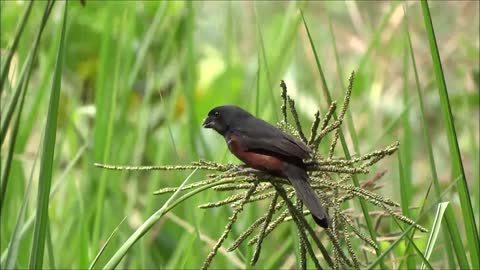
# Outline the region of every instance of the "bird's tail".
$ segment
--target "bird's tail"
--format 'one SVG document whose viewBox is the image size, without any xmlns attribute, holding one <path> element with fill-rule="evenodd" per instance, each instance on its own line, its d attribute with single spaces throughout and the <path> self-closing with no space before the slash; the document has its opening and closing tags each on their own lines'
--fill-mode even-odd
<svg viewBox="0 0 480 270">
<path fill-rule="evenodd" d="M 309 210 L 311 213 L 315 222 L 320 226 L 324 228 L 328 228 L 330 224 L 330 220 L 327 213 L 325 209 L 322 205 L 317 195 L 313 189 L 310 185 L 308 176 L 305 170 L 297 166 L 290 164 L 286 163 L 283 172 L 287 178 L 288 178 L 295 190 L 297 195 Z"/>
</svg>

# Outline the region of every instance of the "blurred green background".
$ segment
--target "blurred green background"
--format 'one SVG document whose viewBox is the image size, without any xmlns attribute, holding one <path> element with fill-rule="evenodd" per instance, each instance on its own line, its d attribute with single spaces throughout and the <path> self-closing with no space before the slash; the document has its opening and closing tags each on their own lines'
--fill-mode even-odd
<svg viewBox="0 0 480 270">
<path fill-rule="evenodd" d="M 400 141 L 401 169 L 396 154 L 381 161 L 369 175 L 360 176 L 360 182 L 369 179 L 379 171 L 387 170 L 380 194 L 401 202 L 401 191 L 408 192 L 408 206 L 413 209 L 410 217 L 415 220 L 422 204 L 430 205 L 438 202 L 432 191 L 425 201 L 425 197 L 433 179 L 423 128 L 430 136 L 443 201 L 450 201 L 466 253 L 468 241 L 456 186 L 449 186 L 459 177 L 452 172 L 452 160 L 426 31 L 420 2 L 358 1 L 277 2 L 231 1 L 86 1 L 85 7 L 78 1 L 69 1 L 62 76 L 44 263 L 45 268 L 87 268 L 117 225 L 126 217 L 97 263 L 100 268 L 136 228 L 168 199 L 168 195 L 153 196 L 151 192 L 163 187 L 179 185 L 190 172 L 112 172 L 93 167 L 94 162 L 121 165 L 187 164 L 198 159 L 239 163 L 228 151 L 222 138 L 211 131 L 202 129 L 201 122 L 211 108 L 223 104 L 235 104 L 274 124 L 280 120 L 280 80 L 284 79 L 291 95 L 296 101 L 301 120 L 307 131 L 317 109 L 324 113 L 328 108 L 315 56 L 300 13 L 302 9 L 333 100 L 342 101 L 350 72 L 356 70 L 356 79 L 347 120 L 343 127 L 350 152 L 357 155 L 381 148 L 395 141 Z M 64 2 L 56 3 L 42 33 L 23 108 L 1 214 L 1 240 L 2 268 L 16 227 L 22 230 L 15 267 L 28 268 L 32 243 L 40 164 L 41 147 L 63 18 Z M 479 1 L 429 1 L 430 9 L 442 63 L 462 159 L 478 230 L 479 208 Z M 198 268 L 223 230 L 232 210 L 227 208 L 200 210 L 198 204 L 226 196 L 209 191 L 183 203 L 163 218 L 128 252 L 119 268 Z M 37 34 L 47 2 L 36 0 L 12 59 L 7 85 L 1 94 L 2 120 Z M 290 225 L 283 225 L 265 241 L 257 268 L 296 268 L 295 242 L 296 234 Z M 23 1 L 1 1 L 1 43 L 2 63 L 29 2 Z M 246 268 L 251 248 L 243 245 L 239 252 L 221 253 L 213 260 L 212 268 Z M 457 266 L 449 239 L 439 239 L 429 262 L 436 268 Z M 266 210 L 268 204 L 260 203 L 255 207 L 246 208 L 226 242 L 229 243 Z M 387 217 L 377 228 L 378 240 L 387 248 L 400 233 Z M 401 242 L 384 258 L 388 268 L 405 267 L 405 243 Z M 411 37 L 425 109 L 425 122 L 423 120 L 408 43 L 407 30 Z M 421 251 L 425 248 L 429 234 L 416 233 L 414 239 Z M 434 207 L 419 224 L 431 229 L 435 213 Z M 189 182 L 203 180 L 206 174 L 199 171 Z M 8 150 L 6 142 L 1 149 L 3 166 Z M 26 202 L 26 213 L 18 222 L 21 206 Z M 5 141 L 13 140 L 10 128 Z M 336 156 L 345 156 L 339 146 Z M 329 152 L 326 144 L 321 151 Z M 399 170 L 407 181 L 401 180 Z"/>
</svg>

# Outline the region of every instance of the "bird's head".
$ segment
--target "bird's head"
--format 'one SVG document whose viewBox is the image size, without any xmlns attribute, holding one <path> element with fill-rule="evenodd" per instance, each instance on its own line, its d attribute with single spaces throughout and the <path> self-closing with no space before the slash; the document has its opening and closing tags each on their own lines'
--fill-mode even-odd
<svg viewBox="0 0 480 270">
<path fill-rule="evenodd" d="M 237 106 L 231 105 L 226 105 L 224 106 L 220 106 L 214 108 L 209 112 L 207 117 L 202 124 L 204 128 L 211 128 L 213 129 L 222 135 L 225 135 L 230 129 L 235 127 L 236 122 L 244 118 L 251 117 L 251 114 Z"/>
</svg>

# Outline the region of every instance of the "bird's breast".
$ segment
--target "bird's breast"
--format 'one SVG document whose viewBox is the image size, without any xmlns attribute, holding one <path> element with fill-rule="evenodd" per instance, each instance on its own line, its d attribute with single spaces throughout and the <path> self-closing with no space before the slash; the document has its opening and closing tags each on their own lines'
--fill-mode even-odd
<svg viewBox="0 0 480 270">
<path fill-rule="evenodd" d="M 239 159 L 244 162 L 248 166 L 259 170 L 277 173 L 282 171 L 283 165 L 283 161 L 276 157 L 264 154 L 248 151 L 248 146 L 242 140 L 241 136 L 233 134 L 228 134 L 226 138 L 229 150 Z"/>
</svg>

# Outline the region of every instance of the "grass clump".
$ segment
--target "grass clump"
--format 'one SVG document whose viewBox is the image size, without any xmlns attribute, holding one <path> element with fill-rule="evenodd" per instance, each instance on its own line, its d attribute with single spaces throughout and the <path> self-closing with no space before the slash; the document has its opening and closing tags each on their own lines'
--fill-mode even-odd
<svg viewBox="0 0 480 270">
<path fill-rule="evenodd" d="M 378 249 L 378 244 L 363 232 L 361 222 L 354 210 L 342 208 L 349 201 L 358 197 L 378 207 L 384 216 L 386 215 L 413 226 L 423 232 L 427 230 L 399 212 L 399 204 L 381 195 L 374 192 L 384 172 L 379 174 L 359 187 L 349 184 L 353 175 L 369 173 L 370 167 L 385 157 L 396 152 L 400 143 L 395 142 L 388 146 L 370 153 L 349 159 L 333 156 L 346 111 L 350 101 L 354 77 L 352 72 L 347 90 L 338 118 L 332 122 L 332 116 L 337 108 L 336 101 L 332 103 L 322 119 L 317 111 L 311 127 L 310 137 L 307 139 L 299 120 L 294 101 L 287 93 L 287 85 L 281 81 L 282 95 L 281 109 L 283 118 L 278 127 L 302 140 L 315 152 L 314 157 L 306 162 L 312 187 L 316 192 L 332 218 L 332 226 L 318 234 L 305 217 L 310 214 L 308 210 L 304 210 L 301 202 L 294 197 L 295 192 L 288 181 L 242 165 L 224 164 L 203 160 L 187 165 L 157 166 L 113 166 L 101 164 L 95 165 L 106 169 L 121 170 L 205 170 L 212 171 L 206 180 L 183 186 L 180 190 L 176 187 L 163 188 L 153 193 L 158 195 L 208 186 L 217 192 L 235 192 L 224 199 L 199 205 L 203 209 L 230 206 L 233 210 L 224 230 L 203 263 L 202 269 L 208 269 L 218 250 L 230 233 L 233 226 L 246 205 L 260 201 L 268 201 L 269 206 L 264 215 L 258 218 L 234 240 L 227 250 L 234 251 L 250 237 L 247 245 L 255 247 L 250 262 L 254 266 L 260 257 L 262 243 L 280 224 L 294 221 L 300 240 L 301 268 L 306 268 L 306 258 L 307 254 L 318 270 L 323 268 L 316 255 L 314 246 L 320 251 L 328 267 L 338 269 L 348 267 L 360 268 L 365 265 L 353 248 L 352 238 L 358 239 L 371 248 Z M 319 145 L 329 134 L 333 134 L 328 152 L 325 156 L 318 152 Z M 333 256 L 326 249 L 322 237 L 328 239 L 333 248 Z M 294 126 L 288 122 L 288 107 Z"/>
</svg>

